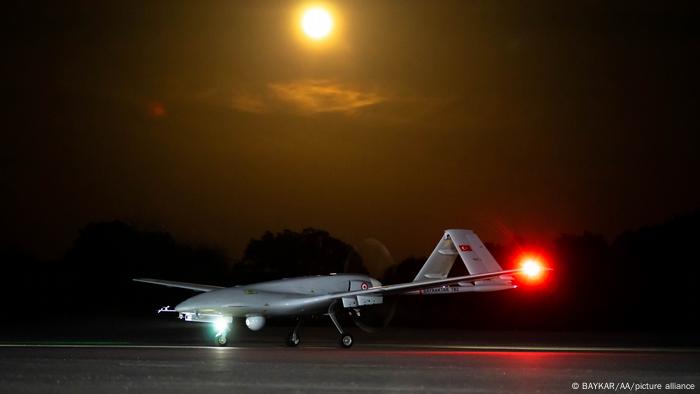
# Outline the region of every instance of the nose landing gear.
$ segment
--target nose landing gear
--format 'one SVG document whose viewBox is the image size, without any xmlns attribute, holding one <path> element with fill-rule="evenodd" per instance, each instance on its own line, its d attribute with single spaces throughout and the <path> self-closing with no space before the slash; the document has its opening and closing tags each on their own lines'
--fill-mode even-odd
<svg viewBox="0 0 700 394">
<path fill-rule="evenodd" d="M 221 332 L 216 334 L 216 344 L 219 346 L 226 346 L 228 342 L 228 333 L 226 330 L 225 332 Z"/>
<path fill-rule="evenodd" d="M 216 344 L 219 346 L 226 346 L 229 340 L 230 324 L 233 319 L 222 316 L 213 321 L 213 326 L 215 333 Z"/>
</svg>

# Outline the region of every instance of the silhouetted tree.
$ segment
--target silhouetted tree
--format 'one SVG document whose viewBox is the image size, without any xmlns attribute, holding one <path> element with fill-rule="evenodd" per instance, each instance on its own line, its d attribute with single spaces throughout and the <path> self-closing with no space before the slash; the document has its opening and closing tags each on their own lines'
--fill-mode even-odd
<svg viewBox="0 0 700 394">
<path fill-rule="evenodd" d="M 230 262 L 222 251 L 211 248 L 191 246 L 176 240 L 168 233 L 160 231 L 144 231 L 124 222 L 114 221 L 88 224 L 81 230 L 77 239 L 58 265 L 62 280 L 61 293 L 67 294 L 61 309 L 69 313 L 75 313 L 79 310 L 112 311 L 123 311 L 153 309 L 157 299 L 164 300 L 168 290 L 131 282 L 135 277 L 148 277 L 225 285 L 230 279 Z"/>
<path fill-rule="evenodd" d="M 247 282 L 251 282 L 289 277 L 311 275 L 324 275 L 335 272 L 367 273 L 360 258 L 351 246 L 333 237 L 326 231 L 311 228 L 307 228 L 299 232 L 285 230 L 279 233 L 265 232 L 261 238 L 251 240 L 245 250 L 242 260 L 235 268 L 235 274 L 238 279 Z"/>
<path fill-rule="evenodd" d="M 425 262 L 427 258 L 423 257 L 415 258 L 417 257 L 410 257 L 405 259 L 398 264 L 392 266 L 386 269 L 383 276 L 381 279 L 383 283 L 389 284 L 409 282 L 413 281 L 414 278 Z"/>
<path fill-rule="evenodd" d="M 582 330 L 700 330 L 700 291 L 697 285 L 699 259 L 696 245 L 700 235 L 700 211 L 656 225 L 625 232 L 609 243 L 603 236 L 587 232 L 580 235 L 562 235 L 557 239 L 551 258 L 555 269 L 548 284 L 539 290 L 524 286 L 515 291 L 410 298 L 410 302 L 401 302 L 396 317 L 399 324 L 430 326 L 509 329 L 526 328 Z M 124 222 L 115 221 L 87 224 L 63 258 L 55 261 L 40 261 L 14 248 L 0 248 L 4 286 L 0 287 L 7 308 L 0 315 L 4 321 L 35 317 L 41 320 L 53 315 L 80 316 L 132 314 L 151 314 L 155 308 L 169 303 L 173 305 L 194 293 L 136 283 L 130 279 L 141 276 L 222 285 L 231 285 L 287 277 L 345 272 L 366 273 L 360 257 L 351 246 L 333 237 L 326 231 L 308 228 L 298 232 L 287 230 L 277 233 L 265 232 L 260 239 L 250 240 L 241 259 L 237 264 L 218 249 L 191 245 L 178 241 L 165 231 L 146 231 Z M 382 282 L 389 283 L 412 281 L 426 258 L 410 258 L 386 270 Z M 510 266 L 507 256 L 513 255 L 514 248 L 489 245 L 490 249 L 504 267 Z M 467 271 L 458 259 L 450 274 L 459 276 Z"/>
</svg>

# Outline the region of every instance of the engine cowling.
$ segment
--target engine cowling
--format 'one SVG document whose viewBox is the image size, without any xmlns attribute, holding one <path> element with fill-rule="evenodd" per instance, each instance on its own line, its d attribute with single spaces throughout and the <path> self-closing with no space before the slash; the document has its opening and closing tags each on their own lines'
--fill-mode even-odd
<svg viewBox="0 0 700 394">
<path fill-rule="evenodd" d="M 264 316 L 256 315 L 252 315 L 247 317 L 246 318 L 245 323 L 248 328 L 253 331 L 257 331 L 261 329 L 265 326 L 266 320 Z"/>
</svg>

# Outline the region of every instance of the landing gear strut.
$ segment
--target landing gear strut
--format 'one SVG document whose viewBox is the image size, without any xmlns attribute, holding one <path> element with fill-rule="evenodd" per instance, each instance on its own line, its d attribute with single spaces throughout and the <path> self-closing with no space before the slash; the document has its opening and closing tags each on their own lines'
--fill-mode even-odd
<svg viewBox="0 0 700 394">
<path fill-rule="evenodd" d="M 287 338 L 286 342 L 287 346 L 291 347 L 295 347 L 299 345 L 300 341 L 300 337 L 299 333 L 302 321 L 301 317 L 297 318 L 297 323 L 293 330 L 290 332 Z"/>
<path fill-rule="evenodd" d="M 229 340 L 230 324 L 233 320 L 222 316 L 217 319 L 213 321 L 213 328 L 215 332 L 215 341 L 218 346 L 226 346 Z"/>
<path fill-rule="evenodd" d="M 354 341 L 352 336 L 348 333 L 344 332 L 337 319 L 335 312 L 337 301 L 334 301 L 329 307 L 328 311 L 328 315 L 336 328 L 340 334 L 339 341 L 339 345 L 344 348 L 349 348 L 353 345 Z"/>
</svg>

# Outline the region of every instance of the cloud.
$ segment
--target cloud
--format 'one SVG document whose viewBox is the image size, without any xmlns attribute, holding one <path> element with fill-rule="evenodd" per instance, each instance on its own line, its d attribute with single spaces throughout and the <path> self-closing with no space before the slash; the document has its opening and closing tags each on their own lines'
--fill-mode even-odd
<svg viewBox="0 0 700 394">
<path fill-rule="evenodd" d="M 335 82 L 324 80 L 303 80 L 280 84 L 269 84 L 268 88 L 275 98 L 293 107 L 302 112 L 312 113 L 329 112 L 353 112 L 361 108 L 371 106 L 387 100 L 376 92 L 364 91 L 344 86 Z"/>
<path fill-rule="evenodd" d="M 234 94 L 233 107 L 237 110 L 254 113 L 285 112 L 292 112 L 302 114 L 312 114 L 334 112 L 349 114 L 353 114 L 362 109 L 386 101 L 387 98 L 374 91 L 364 91 L 358 88 L 348 86 L 334 81 L 326 80 L 305 79 L 288 82 L 267 84 L 265 94 L 257 96 L 243 93 Z"/>
<path fill-rule="evenodd" d="M 268 107 L 265 101 L 262 97 L 257 97 L 252 95 L 244 94 L 237 94 L 233 96 L 233 101 L 232 103 L 234 108 L 244 112 L 259 113 L 263 113 L 268 112 Z"/>
</svg>

